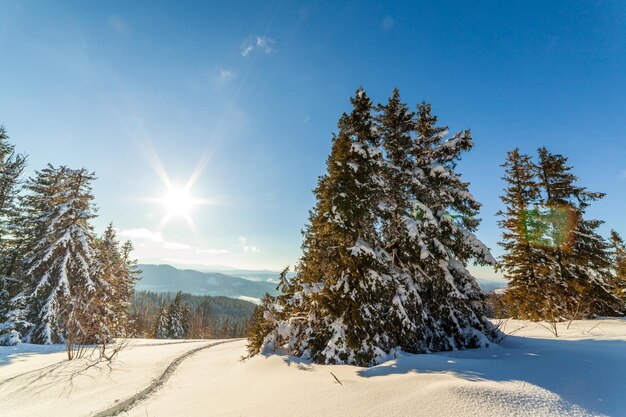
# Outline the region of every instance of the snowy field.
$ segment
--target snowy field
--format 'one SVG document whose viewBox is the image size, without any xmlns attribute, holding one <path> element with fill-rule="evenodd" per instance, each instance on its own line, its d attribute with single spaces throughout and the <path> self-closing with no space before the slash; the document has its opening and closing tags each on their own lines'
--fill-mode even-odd
<svg viewBox="0 0 626 417">
<path fill-rule="evenodd" d="M 241 360 L 245 352 L 245 341 L 238 340 L 201 350 L 179 362 L 178 367 L 146 398 L 124 409 L 120 415 L 137 416 L 407 416 L 516 416 L 595 415 L 626 416 L 626 320 L 605 319 L 574 322 L 568 328 L 561 324 L 558 339 L 538 324 L 516 321 L 508 321 L 505 331 L 510 334 L 498 347 L 427 355 L 404 355 L 376 367 L 330 366 L 313 365 L 278 355 Z M 2 416 L 92 416 L 124 402 L 153 383 L 175 359 L 189 351 L 215 341 L 178 342 L 174 341 L 134 340 L 112 365 L 102 364 L 89 368 L 82 361 L 66 362 L 61 348 L 26 345 L 0 348 L 0 400 Z"/>
</svg>

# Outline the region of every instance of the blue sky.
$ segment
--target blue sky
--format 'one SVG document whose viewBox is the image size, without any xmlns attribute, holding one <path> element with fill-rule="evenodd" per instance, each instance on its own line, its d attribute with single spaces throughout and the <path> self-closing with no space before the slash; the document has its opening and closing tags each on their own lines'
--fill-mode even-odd
<svg viewBox="0 0 626 417">
<path fill-rule="evenodd" d="M 543 145 L 568 156 L 584 186 L 607 193 L 607 198 L 591 207 L 588 214 L 608 221 L 603 233 L 612 227 L 625 234 L 626 168 L 626 2 L 560 1 L 324 2 L 44 2 L 8 0 L 0 4 L 0 117 L 19 150 L 29 154 L 29 174 L 48 162 L 92 169 L 99 177 L 94 187 L 99 208 L 98 231 L 109 221 L 136 242 L 136 255 L 143 261 L 193 266 L 226 265 L 241 268 L 277 268 L 295 262 L 300 255 L 301 231 L 314 202 L 311 191 L 323 170 L 338 116 L 349 109 L 349 97 L 361 84 L 375 101 L 384 101 L 396 85 L 407 102 L 430 101 L 441 122 L 456 130 L 472 128 L 476 145 L 459 166 L 483 208 L 479 237 L 499 255 L 495 212 L 500 208 L 501 167 L 506 151 L 517 146 L 528 153 Z M 164 208 L 152 200 L 167 192 L 159 173 L 158 164 L 175 184 L 185 184 L 194 171 L 199 174 L 190 192 L 195 196 L 213 203 L 193 207 L 193 228 L 181 217 L 163 224 Z"/>
</svg>

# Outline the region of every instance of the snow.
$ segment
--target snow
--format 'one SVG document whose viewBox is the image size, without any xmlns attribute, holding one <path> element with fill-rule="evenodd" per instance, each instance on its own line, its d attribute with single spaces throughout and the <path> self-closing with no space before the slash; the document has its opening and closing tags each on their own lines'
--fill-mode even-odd
<svg viewBox="0 0 626 417">
<path fill-rule="evenodd" d="M 553 416 L 624 415 L 626 397 L 623 393 L 626 370 L 626 319 L 598 319 L 559 324 L 560 338 L 555 338 L 542 324 L 511 320 L 502 325 L 507 334 L 501 345 L 488 348 L 419 355 L 396 353 L 397 357 L 370 368 L 340 365 L 318 365 L 282 355 L 258 356 L 242 361 L 246 342 L 241 340 L 205 349 L 184 360 L 163 387 L 122 415 L 133 416 L 311 416 L 450 416 L 469 415 L 492 416 Z M 129 397 L 142 389 L 177 356 L 208 342 L 174 343 L 159 341 L 135 340 L 110 367 L 103 366 L 87 370 L 70 381 L 73 364 L 64 361 L 60 346 L 43 346 L 26 345 L 0 348 L 0 401 L 11 416 L 45 415 L 49 417 L 93 414 Z"/>
<path fill-rule="evenodd" d="M 0 414 L 15 417 L 49 416 L 83 416 L 92 414 L 144 388 L 151 383 L 152 379 L 163 371 L 174 358 L 187 351 L 207 344 L 207 341 L 166 341 L 162 340 L 134 339 L 110 367 L 104 362 L 89 368 L 86 360 L 67 361 L 63 345 L 42 345 L 22 344 L 10 347 L 0 347 L 0 403 L 2 407 Z"/>
<path fill-rule="evenodd" d="M 247 301 L 257 305 L 260 305 L 261 303 L 261 299 L 256 297 L 242 296 L 244 295 L 237 297 L 240 300 Z"/>
</svg>

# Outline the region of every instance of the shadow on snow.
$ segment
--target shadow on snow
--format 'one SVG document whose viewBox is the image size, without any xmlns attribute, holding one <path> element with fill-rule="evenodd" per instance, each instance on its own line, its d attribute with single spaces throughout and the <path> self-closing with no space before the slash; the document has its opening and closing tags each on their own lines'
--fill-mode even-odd
<svg viewBox="0 0 626 417">
<path fill-rule="evenodd" d="M 401 354 L 398 358 L 373 367 L 358 371 L 359 377 L 374 378 L 388 375 L 414 373 L 452 373 L 461 378 L 471 381 L 523 381 L 547 390 L 557 395 L 565 401 L 583 408 L 590 412 L 614 415 L 619 415 L 626 410 L 626 340 L 605 340 L 585 339 L 573 340 L 528 338 L 509 335 L 500 346 L 495 345 L 489 348 L 415 355 L 411 354 Z"/>
</svg>

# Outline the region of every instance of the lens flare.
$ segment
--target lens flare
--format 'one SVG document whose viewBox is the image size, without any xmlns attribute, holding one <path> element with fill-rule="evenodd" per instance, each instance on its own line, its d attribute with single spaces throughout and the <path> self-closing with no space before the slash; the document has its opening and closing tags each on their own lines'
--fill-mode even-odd
<svg viewBox="0 0 626 417">
<path fill-rule="evenodd" d="M 571 246 L 573 239 L 577 221 L 577 212 L 572 206 L 565 204 L 555 204 L 547 206 L 537 206 L 524 211 L 522 219 L 522 232 L 527 242 L 539 246 L 567 249 Z"/>
</svg>

